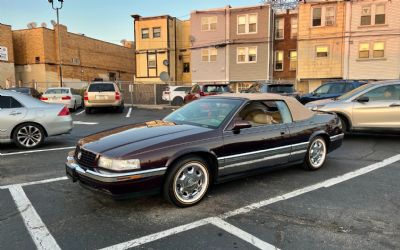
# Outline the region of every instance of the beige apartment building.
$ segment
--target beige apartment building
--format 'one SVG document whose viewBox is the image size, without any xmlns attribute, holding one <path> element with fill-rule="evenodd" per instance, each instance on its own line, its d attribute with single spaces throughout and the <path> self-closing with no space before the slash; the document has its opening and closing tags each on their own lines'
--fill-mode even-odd
<svg viewBox="0 0 400 250">
<path fill-rule="evenodd" d="M 11 87 L 15 85 L 15 77 L 14 56 L 11 26 L 2 24 L 0 22 L 0 87 L 5 88 Z"/>
<path fill-rule="evenodd" d="M 373 80 L 400 79 L 400 1 L 374 0 L 361 0 L 359 1 L 351 1 L 346 4 L 346 26 L 344 56 L 344 73 L 343 77 L 346 79 L 362 79 Z"/>
<path fill-rule="evenodd" d="M 60 56 L 58 52 L 58 30 L 60 28 L 62 69 L 64 83 L 76 83 L 92 81 L 96 79 L 109 80 L 133 81 L 135 68 L 135 56 L 133 43 L 127 42 L 122 46 L 114 44 L 88 37 L 82 34 L 75 34 L 67 31 L 67 27 L 62 25 L 58 26 L 56 25 L 54 29 L 50 29 L 42 27 L 20 30 L 16 30 L 12 32 L 15 60 L 15 71 L 16 81 L 21 83 L 26 86 L 33 86 L 35 82 L 40 91 L 48 87 L 55 86 L 59 86 L 59 66 Z"/>
<path fill-rule="evenodd" d="M 174 17 L 168 15 L 149 17 L 142 17 L 139 15 L 131 15 L 134 20 L 134 32 L 136 47 L 136 71 L 135 82 L 140 83 L 165 83 L 159 78 L 162 72 L 168 73 L 169 79 L 166 81 L 176 85 L 181 84 L 191 84 L 191 70 L 190 59 L 191 55 L 190 46 L 190 21 L 182 21 Z"/>
<path fill-rule="evenodd" d="M 342 79 L 343 75 L 344 36 L 345 28 L 345 21 L 346 15 L 345 10 L 346 2 L 343 0 L 319 0 L 321 1 L 313 0 L 314 1 L 300 2 L 298 10 L 298 50 L 297 87 L 300 92 L 308 93 L 327 81 L 338 79 Z"/>
</svg>

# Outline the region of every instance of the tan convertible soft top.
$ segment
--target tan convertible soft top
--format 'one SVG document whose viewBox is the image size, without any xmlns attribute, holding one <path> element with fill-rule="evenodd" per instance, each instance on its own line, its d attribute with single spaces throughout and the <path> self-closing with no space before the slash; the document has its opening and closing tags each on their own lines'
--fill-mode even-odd
<svg viewBox="0 0 400 250">
<path fill-rule="evenodd" d="M 292 114 L 292 117 L 294 121 L 298 121 L 305 120 L 311 118 L 314 114 L 315 113 L 311 111 L 295 99 L 295 98 L 276 94 L 264 93 L 233 93 L 229 94 L 224 94 L 212 96 L 209 97 L 217 98 L 219 97 L 238 98 L 250 100 L 281 100 L 285 101 L 289 108 Z"/>
</svg>

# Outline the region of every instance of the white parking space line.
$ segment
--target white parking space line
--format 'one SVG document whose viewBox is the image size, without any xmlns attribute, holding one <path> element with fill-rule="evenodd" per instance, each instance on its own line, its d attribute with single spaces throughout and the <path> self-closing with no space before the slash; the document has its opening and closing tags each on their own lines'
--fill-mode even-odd
<svg viewBox="0 0 400 250">
<path fill-rule="evenodd" d="M 271 250 L 275 250 L 280 249 L 258 238 L 227 222 L 221 219 L 216 217 L 212 217 L 212 218 L 207 219 L 208 222 L 220 228 L 237 237 L 243 240 L 260 249 Z"/>
<path fill-rule="evenodd" d="M 132 108 L 133 107 L 130 107 L 126 115 L 126 118 L 129 118 L 131 116 Z"/>
<path fill-rule="evenodd" d="M 35 244 L 38 249 L 43 249 L 54 250 L 61 249 L 54 238 L 50 233 L 33 206 L 23 190 L 21 186 L 12 186 L 9 190 L 14 200 L 21 215 L 25 225 Z"/>
<path fill-rule="evenodd" d="M 76 146 L 72 146 L 68 147 L 54 148 L 38 150 L 23 151 L 7 153 L 0 153 L 0 156 L 6 156 L 15 155 L 28 154 L 41 152 L 54 151 L 59 151 L 63 150 L 72 149 L 76 148 Z"/>
<path fill-rule="evenodd" d="M 289 199 L 318 189 L 332 186 L 362 175 L 400 161 L 400 154 L 399 154 L 382 161 L 354 171 L 347 173 L 343 175 L 326 180 L 288 193 L 265 200 L 255 203 L 249 205 L 223 214 L 217 217 L 224 219 L 237 215 L 244 214 L 256 209 L 281 201 Z M 162 238 L 198 227 L 210 223 L 207 221 L 214 217 L 209 217 L 186 225 L 177 227 L 129 241 L 105 248 L 103 248 L 108 250 L 121 249 L 125 249 L 151 242 Z"/>
<path fill-rule="evenodd" d="M 76 116 L 80 115 L 85 112 L 85 109 L 83 109 L 83 110 L 75 114 L 75 116 Z"/>
<path fill-rule="evenodd" d="M 0 186 L 0 189 L 7 189 L 11 188 L 15 186 L 28 186 L 32 185 L 41 184 L 49 183 L 59 181 L 66 180 L 69 178 L 65 176 L 62 177 L 60 177 L 48 179 L 44 180 L 28 182 L 24 183 L 16 184 L 7 185 L 3 186 Z"/>
<path fill-rule="evenodd" d="M 205 225 L 209 223 L 205 220 L 200 220 L 192 223 L 187 224 L 170 229 L 153 234 L 149 235 L 133 240 L 122 243 L 102 249 L 103 250 L 119 250 L 131 248 L 145 244 L 151 242 L 167 237 L 173 235 L 186 231 Z"/>
<path fill-rule="evenodd" d="M 96 125 L 100 123 L 97 122 L 89 122 L 77 121 L 73 121 L 73 124 L 76 125 Z"/>
</svg>

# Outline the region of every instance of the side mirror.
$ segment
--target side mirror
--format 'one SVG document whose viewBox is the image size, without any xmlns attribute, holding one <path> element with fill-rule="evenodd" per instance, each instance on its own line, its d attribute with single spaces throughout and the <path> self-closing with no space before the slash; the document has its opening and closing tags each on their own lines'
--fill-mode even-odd
<svg viewBox="0 0 400 250">
<path fill-rule="evenodd" d="M 370 102 L 369 101 L 369 97 L 367 96 L 362 96 L 358 98 L 357 97 L 356 101 L 362 103 Z"/>
<path fill-rule="evenodd" d="M 242 129 L 249 128 L 253 126 L 247 121 L 243 120 L 237 120 L 239 121 L 235 121 L 232 129 L 234 131 L 237 133 Z"/>
</svg>

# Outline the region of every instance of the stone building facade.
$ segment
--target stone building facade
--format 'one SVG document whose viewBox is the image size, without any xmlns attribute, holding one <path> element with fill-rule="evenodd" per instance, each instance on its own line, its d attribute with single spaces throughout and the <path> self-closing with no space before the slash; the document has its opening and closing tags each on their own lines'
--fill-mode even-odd
<svg viewBox="0 0 400 250">
<path fill-rule="evenodd" d="M 12 34 L 11 26 L 2 24 L 0 22 L 0 87 L 5 88 L 11 87 L 15 85 L 15 77 L 14 56 Z"/>
<path fill-rule="evenodd" d="M 133 81 L 135 69 L 135 58 L 134 47 L 132 43 L 127 43 L 123 46 L 118 45 L 94 39 L 80 34 L 69 33 L 64 25 L 57 26 L 53 29 L 43 28 L 44 27 L 12 31 L 15 58 L 16 80 L 22 82 L 25 86 L 36 83 L 39 90 L 54 86 L 59 86 L 59 66 L 60 56 L 58 52 L 58 29 L 60 29 L 61 43 L 61 52 L 63 80 L 66 83 L 75 83 L 92 81 L 96 79 L 108 80 Z"/>
</svg>

